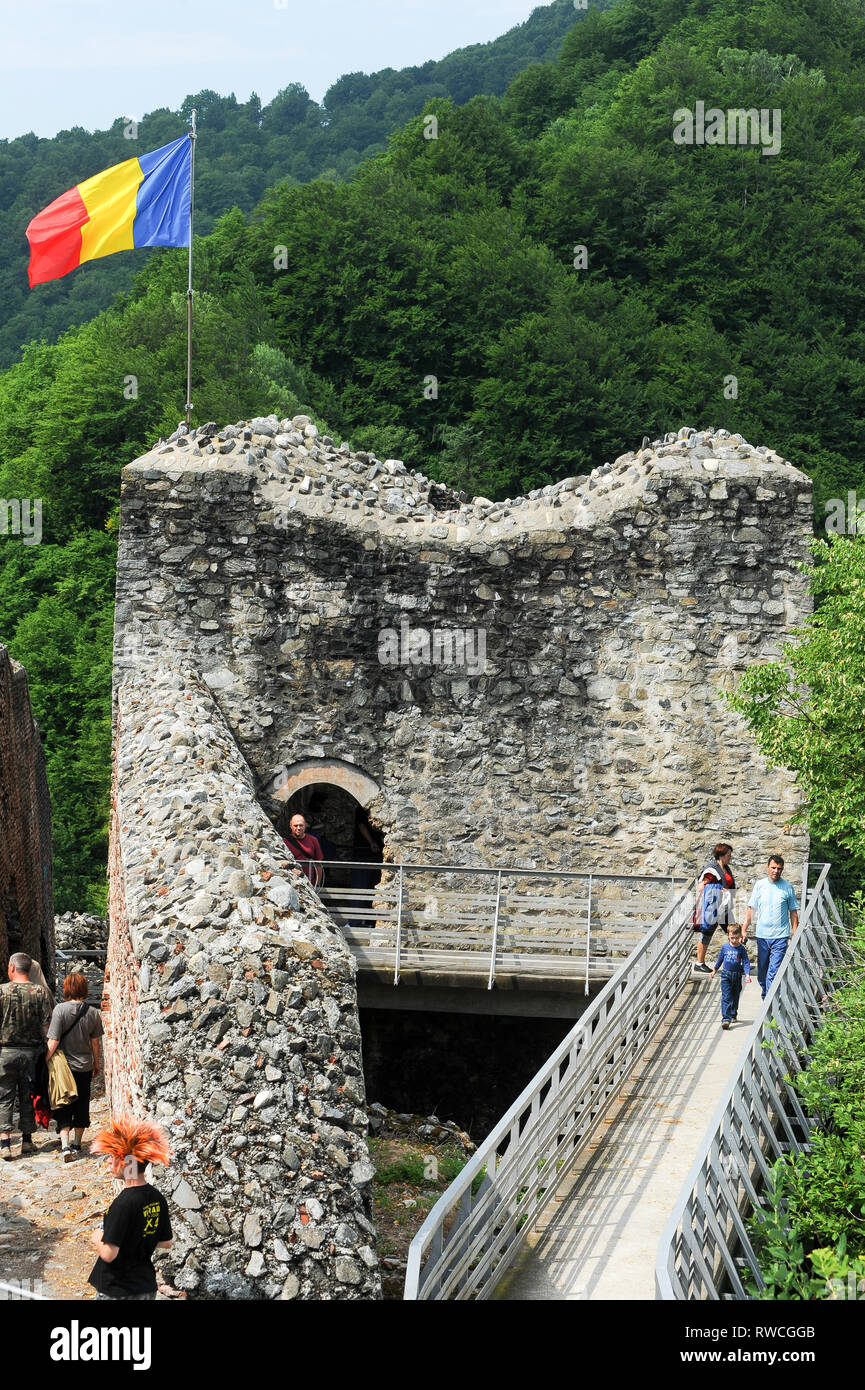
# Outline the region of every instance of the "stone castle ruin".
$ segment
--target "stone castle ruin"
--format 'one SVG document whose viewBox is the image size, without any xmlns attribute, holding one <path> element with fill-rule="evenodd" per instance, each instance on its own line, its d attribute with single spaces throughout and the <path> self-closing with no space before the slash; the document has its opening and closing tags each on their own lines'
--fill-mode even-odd
<svg viewBox="0 0 865 1390">
<path fill-rule="evenodd" d="M 44 757 L 38 728 L 32 716 L 26 673 L 18 663 L 11 661 L 6 647 L 0 645 L 0 968 L 0 978 L 5 982 L 9 956 L 23 950 L 40 962 L 49 980 L 54 976 L 54 924 L 51 855 L 51 813 Z"/>
<path fill-rule="evenodd" d="M 179 1239 L 167 1266 L 177 1285 L 204 1297 L 374 1297 L 378 1294 L 354 964 L 343 938 L 291 861 L 274 827 L 289 810 L 316 801 L 331 840 L 348 852 L 358 807 L 383 835 L 385 861 L 693 874 L 716 838 L 732 841 L 741 883 L 779 849 L 793 871 L 808 854 L 805 834 L 786 827 L 798 800 L 790 775 L 767 767 L 722 698 L 748 665 L 776 657 L 781 640 L 809 611 L 806 580 L 798 570 L 813 530 L 810 480 L 774 453 L 721 430 L 683 430 L 597 470 L 510 502 L 468 501 L 401 464 L 338 446 L 301 415 L 288 422 L 271 417 L 176 435 L 124 469 L 115 633 L 116 739 L 108 993 L 118 1037 L 109 1066 L 112 1103 L 161 1117 L 171 1130 L 177 1159 L 161 1180 L 171 1192 Z"/>
<path fill-rule="evenodd" d="M 781 639 L 808 611 L 807 583 L 797 569 L 812 534 L 811 481 L 768 449 L 754 449 L 726 432 L 688 432 L 512 503 L 465 502 L 401 464 L 338 448 L 301 417 L 281 425 L 272 417 L 218 432 L 213 425 L 159 447 L 124 470 L 115 661 L 118 676 L 169 656 L 187 661 L 211 691 L 254 775 L 258 796 L 286 802 L 306 786 L 338 787 L 370 810 L 395 857 L 429 862 L 496 863 L 568 868 L 653 863 L 660 874 L 691 865 L 719 834 L 736 839 L 737 864 L 761 864 L 767 842 L 799 854 L 804 840 L 782 833 L 797 800 L 790 777 L 767 770 L 746 732 L 720 699 L 748 665 L 775 656 Z"/>
</svg>

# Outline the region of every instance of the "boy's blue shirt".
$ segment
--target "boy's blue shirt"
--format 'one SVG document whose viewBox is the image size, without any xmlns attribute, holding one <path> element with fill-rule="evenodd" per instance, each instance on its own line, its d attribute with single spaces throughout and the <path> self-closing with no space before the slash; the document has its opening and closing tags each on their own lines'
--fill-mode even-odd
<svg viewBox="0 0 865 1390">
<path fill-rule="evenodd" d="M 714 969 L 716 971 L 720 969 L 725 973 L 740 973 L 743 969 L 748 976 L 752 973 L 749 959 L 744 944 L 733 945 L 729 942 L 725 942 L 721 947 Z"/>
</svg>

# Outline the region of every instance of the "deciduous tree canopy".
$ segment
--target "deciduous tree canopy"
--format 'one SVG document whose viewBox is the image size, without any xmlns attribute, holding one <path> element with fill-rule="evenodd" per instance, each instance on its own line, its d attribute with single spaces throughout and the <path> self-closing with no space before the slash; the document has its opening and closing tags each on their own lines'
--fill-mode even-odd
<svg viewBox="0 0 865 1390">
<path fill-rule="evenodd" d="M 624 448 L 685 423 L 722 426 L 773 446 L 814 477 L 819 517 L 825 499 L 862 491 L 865 454 L 865 41 L 861 0 L 626 0 L 582 14 L 559 0 L 499 42 L 412 71 L 340 78 L 320 108 L 294 83 L 266 107 L 207 92 L 193 98 L 203 114 L 198 204 L 214 229 L 196 245 L 195 420 L 305 410 L 331 432 L 484 496 L 513 495 L 603 462 Z M 0 380 L 0 496 L 43 497 L 43 547 L 5 547 L 0 593 L 0 638 L 31 668 L 55 798 L 69 829 L 58 836 L 58 899 L 64 907 L 95 903 L 104 847 L 112 546 L 119 468 L 177 424 L 185 394 L 185 254 L 160 250 L 144 261 L 129 292 L 92 319 L 117 267 L 136 253 L 91 263 L 28 303 L 35 318 L 17 320 L 7 261 L 0 283 L 16 339 L 35 338 Z M 862 853 L 863 793 L 837 778 L 862 755 L 861 740 L 841 749 L 864 673 L 853 649 L 862 577 L 854 548 L 840 544 L 821 559 L 816 584 L 832 626 L 813 630 L 800 655 L 835 762 L 807 743 L 807 724 L 777 721 L 781 675 L 755 674 L 751 715 L 769 754 L 801 768 L 815 829 Z M 18 246 L 28 216 L 58 191 L 130 152 L 120 124 L 103 140 L 73 130 L 48 143 L 28 136 L 0 148 L 0 222 Z M 697 106 L 780 112 L 780 146 L 674 143 L 674 112 Z M 151 148 L 178 135 L 183 113 L 154 112 L 139 137 Z M 362 158 L 395 125 L 386 150 Z M 75 318 L 92 320 L 51 339 Z M 76 786 L 81 815 L 66 804 Z"/>
</svg>

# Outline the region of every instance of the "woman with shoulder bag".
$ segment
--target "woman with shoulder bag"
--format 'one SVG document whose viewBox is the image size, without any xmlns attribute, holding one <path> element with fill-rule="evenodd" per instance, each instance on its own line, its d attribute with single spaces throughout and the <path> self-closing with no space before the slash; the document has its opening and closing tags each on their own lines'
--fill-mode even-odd
<svg viewBox="0 0 865 1390">
<path fill-rule="evenodd" d="M 48 1032 L 47 1055 L 48 1061 L 60 1049 L 65 1056 L 77 1091 L 76 1099 L 52 1112 L 60 1134 L 63 1162 L 69 1162 L 80 1150 L 84 1131 L 90 1124 L 89 1105 L 92 1079 L 100 1073 L 98 1038 L 104 1034 L 100 1012 L 87 1003 L 88 984 L 84 974 L 70 974 L 63 981 L 63 1002 L 55 1006 Z M 74 1127 L 74 1138 L 70 1141 L 70 1131 Z"/>
<path fill-rule="evenodd" d="M 714 846 L 711 857 L 701 872 L 696 905 L 693 920 L 693 930 L 700 933 L 700 939 L 697 943 L 697 959 L 695 970 L 709 975 L 709 968 L 705 963 L 706 950 L 717 926 L 724 928 L 734 921 L 734 905 L 735 879 L 729 866 L 733 851 L 729 844 L 721 842 Z"/>
</svg>

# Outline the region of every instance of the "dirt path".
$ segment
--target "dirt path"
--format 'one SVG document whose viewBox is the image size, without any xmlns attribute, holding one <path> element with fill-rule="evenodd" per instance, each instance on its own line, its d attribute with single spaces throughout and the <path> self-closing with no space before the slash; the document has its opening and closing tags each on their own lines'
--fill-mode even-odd
<svg viewBox="0 0 865 1390">
<path fill-rule="evenodd" d="M 21 1159 L 19 1135 L 12 1136 L 13 1161 L 0 1163 L 0 1282 L 12 1284 L 53 1299 L 92 1299 L 96 1293 L 87 1282 L 95 1257 L 88 1238 L 116 1194 L 105 1158 L 88 1157 L 88 1141 L 106 1121 L 105 1098 L 100 1084 L 91 1104 L 92 1128 L 86 1133 L 81 1154 L 68 1164 L 61 1162 L 59 1137 L 52 1127 L 34 1134 L 35 1155 Z M 15 1298 L 8 1291 L 0 1290 L 0 1299 Z"/>
</svg>

